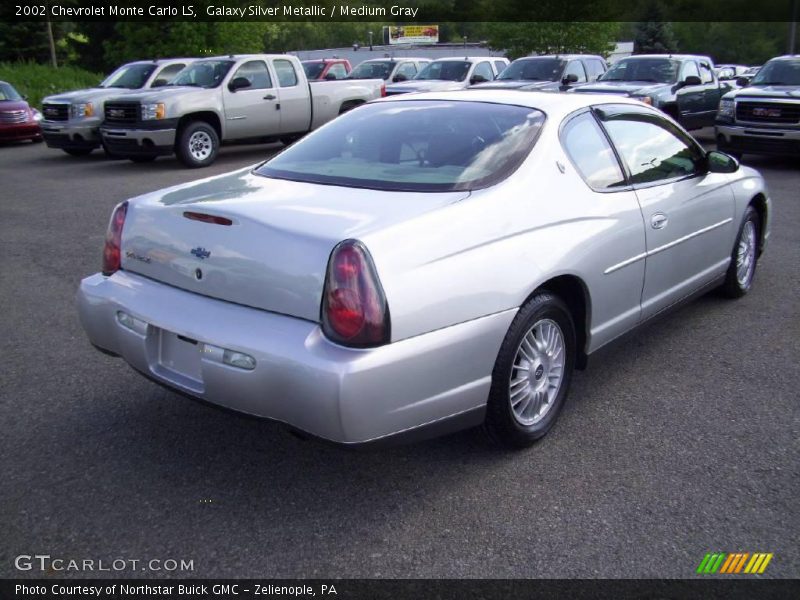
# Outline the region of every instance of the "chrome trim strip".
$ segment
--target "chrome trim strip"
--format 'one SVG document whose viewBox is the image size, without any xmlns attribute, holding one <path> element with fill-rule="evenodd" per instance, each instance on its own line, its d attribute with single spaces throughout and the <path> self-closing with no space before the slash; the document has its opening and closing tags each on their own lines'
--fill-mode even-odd
<svg viewBox="0 0 800 600">
<path fill-rule="evenodd" d="M 247 118 L 246 116 L 237 116 L 233 117 L 229 117 L 225 120 L 233 121 L 238 120 L 243 120 Z"/>
<path fill-rule="evenodd" d="M 696 231 L 649 251 L 637 255 L 627 259 L 608 268 L 604 272 L 604 274 L 609 274 L 638 261 L 661 252 L 693 238 L 713 230 L 733 221 L 732 217 Z"/>
</svg>

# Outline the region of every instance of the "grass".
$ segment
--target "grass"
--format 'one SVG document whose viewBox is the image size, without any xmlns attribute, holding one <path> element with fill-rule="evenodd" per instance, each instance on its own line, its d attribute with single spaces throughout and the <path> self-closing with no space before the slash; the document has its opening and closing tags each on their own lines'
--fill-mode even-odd
<svg viewBox="0 0 800 600">
<path fill-rule="evenodd" d="M 42 99 L 47 96 L 62 92 L 96 86 L 104 77 L 100 74 L 93 73 L 77 67 L 69 66 L 64 66 L 57 68 L 31 62 L 0 62 L 0 80 L 8 82 L 15 87 L 20 94 L 27 97 L 29 103 L 37 108 L 41 108 Z"/>
</svg>

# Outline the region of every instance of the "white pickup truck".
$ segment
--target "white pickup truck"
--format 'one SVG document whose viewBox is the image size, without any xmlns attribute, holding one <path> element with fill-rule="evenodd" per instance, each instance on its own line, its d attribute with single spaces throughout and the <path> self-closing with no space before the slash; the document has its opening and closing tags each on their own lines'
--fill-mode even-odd
<svg viewBox="0 0 800 600">
<path fill-rule="evenodd" d="M 105 104 L 105 119 L 100 129 L 104 145 L 115 155 L 139 162 L 150 161 L 161 155 L 175 154 L 188 168 L 206 167 L 213 162 L 222 143 L 249 141 L 280 141 L 288 143 L 358 105 L 386 94 L 384 80 L 373 80 L 308 82 L 299 59 L 289 55 L 263 55 L 259 54 L 218 57 L 198 60 L 179 73 L 169 85 L 156 90 L 109 99 Z"/>
</svg>

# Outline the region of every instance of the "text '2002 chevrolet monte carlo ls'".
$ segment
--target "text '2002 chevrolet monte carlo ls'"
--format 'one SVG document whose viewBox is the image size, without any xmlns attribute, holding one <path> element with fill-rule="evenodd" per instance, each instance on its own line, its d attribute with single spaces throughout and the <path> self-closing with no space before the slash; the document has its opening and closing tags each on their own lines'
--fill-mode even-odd
<svg viewBox="0 0 800 600">
<path fill-rule="evenodd" d="M 120 357 L 149 378 L 191 396 L 246 413 L 273 419 L 326 440 L 347 444 L 418 438 L 483 424 L 494 440 L 511 447 L 527 446 L 548 432 L 564 405 L 574 368 L 583 368 L 589 354 L 677 302 L 717 286 L 734 298 L 750 290 L 758 258 L 768 237 L 770 199 L 760 174 L 722 153 L 705 151 L 665 114 L 633 99 L 488 90 L 400 96 L 369 103 L 340 117 L 258 166 L 140 196 L 115 207 L 106 238 L 102 272 L 83 279 L 78 294 L 79 315 L 93 345 Z"/>
</svg>

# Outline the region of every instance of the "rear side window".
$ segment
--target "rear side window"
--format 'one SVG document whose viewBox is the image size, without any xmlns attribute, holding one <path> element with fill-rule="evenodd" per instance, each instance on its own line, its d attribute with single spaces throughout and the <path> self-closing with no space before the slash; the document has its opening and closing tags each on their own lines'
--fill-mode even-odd
<svg viewBox="0 0 800 600">
<path fill-rule="evenodd" d="M 596 80 L 598 77 L 604 73 L 606 69 L 604 63 L 597 59 L 588 59 L 585 64 L 587 70 L 587 74 L 588 78 L 592 81 Z"/>
<path fill-rule="evenodd" d="M 589 186 L 598 191 L 614 189 L 625 185 L 625 179 L 615 155 L 600 127 L 591 113 L 586 112 L 569 120 L 562 129 L 561 136 L 562 143 L 567 153 L 578 171 Z"/>
<path fill-rule="evenodd" d="M 498 74 L 500 74 L 508 65 L 508 64 L 502 61 L 494 61 L 495 68 Z"/>
<path fill-rule="evenodd" d="M 347 75 L 346 67 L 341 63 L 336 63 L 330 67 L 326 75 L 326 76 L 333 75 L 337 79 L 344 79 Z M 282 82 L 281 87 L 286 87 Z"/>
<path fill-rule="evenodd" d="M 279 84 L 279 87 L 292 87 L 298 84 L 298 79 L 294 67 L 290 61 L 281 59 L 273 60 L 273 65 L 275 69 Z"/>
<path fill-rule="evenodd" d="M 546 117 L 541 111 L 527 107 L 479 102 L 453 101 L 402 100 L 364 105 L 341 116 L 288 148 L 257 169 L 256 173 L 269 177 L 316 183 L 385 190 L 432 191 L 472 190 L 495 184 L 517 169 L 534 145 Z"/>
</svg>

